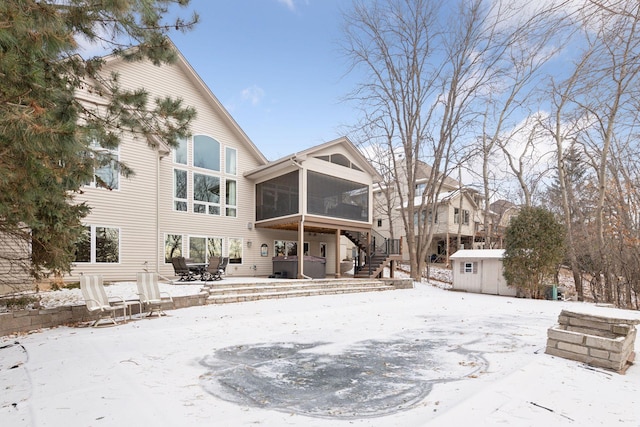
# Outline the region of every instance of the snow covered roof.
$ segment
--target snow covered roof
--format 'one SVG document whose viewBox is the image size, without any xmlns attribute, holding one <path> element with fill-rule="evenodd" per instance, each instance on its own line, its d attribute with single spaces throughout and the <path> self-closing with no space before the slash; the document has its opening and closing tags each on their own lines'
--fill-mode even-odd
<svg viewBox="0 0 640 427">
<path fill-rule="evenodd" d="M 504 255 L 504 249 L 475 249 L 471 250 L 463 249 L 464 250 L 459 250 L 452 255 L 451 255 L 450 259 L 476 258 L 489 259 L 502 259 Z"/>
</svg>

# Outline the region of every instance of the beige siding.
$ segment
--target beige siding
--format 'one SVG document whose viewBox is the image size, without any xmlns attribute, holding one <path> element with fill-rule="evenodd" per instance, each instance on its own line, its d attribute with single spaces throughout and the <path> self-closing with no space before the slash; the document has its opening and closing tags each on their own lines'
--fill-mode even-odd
<svg viewBox="0 0 640 427">
<path fill-rule="evenodd" d="M 146 267 L 150 270 L 158 269 L 161 274 L 173 277 L 173 270 L 170 264 L 164 264 L 164 239 L 166 234 L 183 234 L 183 250 L 186 255 L 189 236 L 223 237 L 223 253 L 228 254 L 228 238 L 243 238 L 243 265 L 230 265 L 227 271 L 231 274 L 254 274 L 253 265 L 263 263 L 259 256 L 260 247 L 258 231 L 248 228 L 248 224 L 253 222 L 253 186 L 242 178 L 242 174 L 261 165 L 261 161 L 246 143 L 241 133 L 230 124 L 228 118 L 212 103 L 209 94 L 200 87 L 192 85 L 192 78 L 178 65 L 156 67 L 148 63 L 138 63 L 126 64 L 118 62 L 106 67 L 105 71 L 110 72 L 112 67 L 117 67 L 122 87 L 144 87 L 153 96 L 170 96 L 182 98 L 186 105 L 194 106 L 198 114 L 192 126 L 193 135 L 202 134 L 213 138 L 221 144 L 221 169 L 224 170 L 225 146 L 237 149 L 238 168 L 236 176 L 227 175 L 223 172 L 211 174 L 237 180 L 237 218 L 192 213 L 192 175 L 193 167 L 189 166 L 189 213 L 175 212 L 173 208 L 173 158 L 171 154 L 158 161 L 158 152 L 148 147 L 145 141 L 128 139 L 122 144 L 120 156 L 136 173 L 131 179 L 121 179 L 120 190 L 110 192 L 99 189 L 89 189 L 77 200 L 87 202 L 93 208 L 85 223 L 120 228 L 120 264 L 78 264 L 73 272 L 74 277 L 81 273 L 101 273 L 108 280 L 134 280 L 136 272 Z M 252 248 L 247 247 L 247 240 L 252 240 Z M 224 214 L 224 196 L 221 190 L 223 199 L 221 209 Z M 192 148 L 190 144 L 188 153 L 191 160 Z"/>
</svg>

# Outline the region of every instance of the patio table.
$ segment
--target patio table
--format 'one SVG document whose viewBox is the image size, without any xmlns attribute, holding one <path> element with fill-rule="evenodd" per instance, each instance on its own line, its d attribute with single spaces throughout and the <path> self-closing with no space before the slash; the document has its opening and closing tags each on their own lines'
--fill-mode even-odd
<svg viewBox="0 0 640 427">
<path fill-rule="evenodd" d="M 202 274 L 206 271 L 208 264 L 206 263 L 188 263 L 186 264 L 190 271 L 194 272 L 195 274 L 200 276 L 200 278 L 202 278 Z"/>
</svg>

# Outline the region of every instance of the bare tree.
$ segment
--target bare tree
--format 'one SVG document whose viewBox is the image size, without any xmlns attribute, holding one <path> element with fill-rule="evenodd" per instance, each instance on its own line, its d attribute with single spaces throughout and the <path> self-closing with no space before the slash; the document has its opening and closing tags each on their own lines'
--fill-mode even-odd
<svg viewBox="0 0 640 427">
<path fill-rule="evenodd" d="M 588 79 L 589 95 L 577 100 L 591 126 L 582 135 L 597 175 L 598 194 L 595 206 L 596 241 L 598 250 L 593 277 L 596 282 L 602 280 L 603 298 L 608 302 L 614 302 L 614 290 L 618 275 L 613 267 L 612 250 L 607 237 L 609 226 L 606 220 L 606 212 L 609 207 L 607 197 L 612 180 L 610 175 L 619 172 L 611 170 L 612 148 L 617 140 L 627 139 L 626 135 L 634 134 L 638 118 L 637 100 L 640 96 L 640 37 L 638 37 L 638 25 L 640 21 L 640 3 L 634 0 L 606 1 L 587 0 L 582 16 L 585 37 L 588 48 L 591 52 L 592 66 L 589 73 L 582 78 Z"/>
</svg>

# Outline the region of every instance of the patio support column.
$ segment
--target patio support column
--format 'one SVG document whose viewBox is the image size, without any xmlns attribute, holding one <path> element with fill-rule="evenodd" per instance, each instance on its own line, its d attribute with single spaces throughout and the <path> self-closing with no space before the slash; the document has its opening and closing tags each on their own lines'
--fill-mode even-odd
<svg viewBox="0 0 640 427">
<path fill-rule="evenodd" d="M 298 265 L 297 278 L 300 279 L 304 278 L 304 267 L 303 269 L 304 261 L 304 217 L 302 217 L 299 222 L 298 231 Z"/>
<path fill-rule="evenodd" d="M 340 266 L 341 257 L 340 256 L 340 247 L 341 249 L 340 242 L 341 231 L 338 227 L 335 232 L 335 275 L 336 279 L 341 277 Z"/>
</svg>

